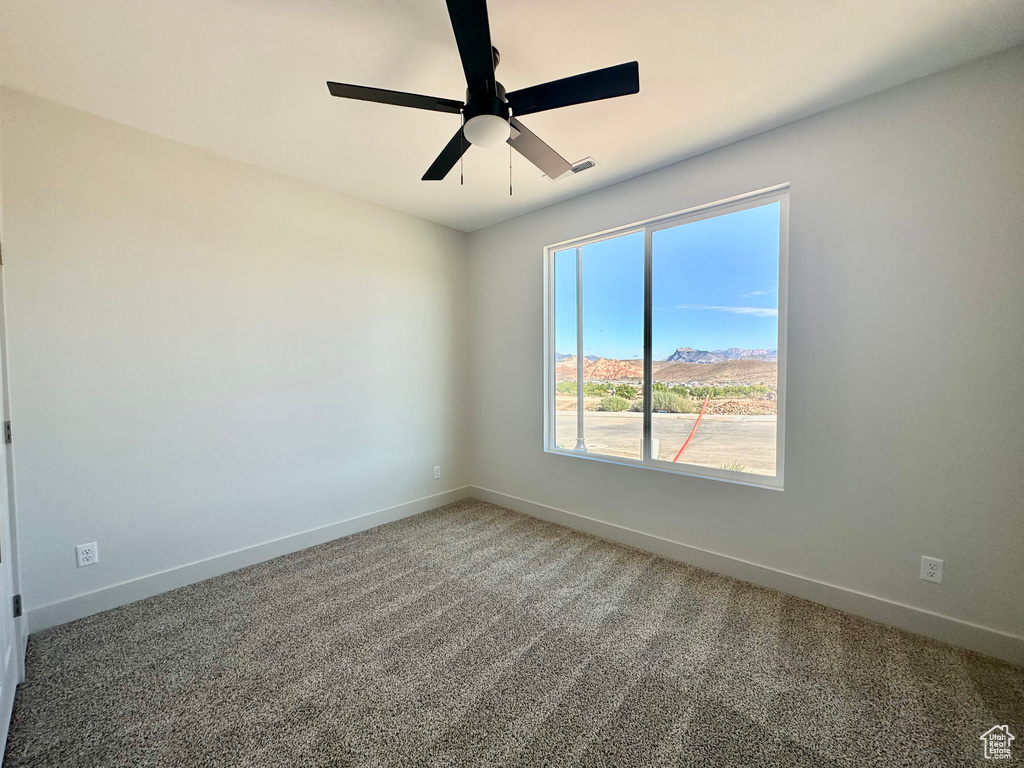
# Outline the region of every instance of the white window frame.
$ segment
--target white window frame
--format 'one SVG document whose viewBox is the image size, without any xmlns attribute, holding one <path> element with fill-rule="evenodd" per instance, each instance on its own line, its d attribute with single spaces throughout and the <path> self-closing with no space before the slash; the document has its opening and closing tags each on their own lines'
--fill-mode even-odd
<svg viewBox="0 0 1024 768">
<path fill-rule="evenodd" d="M 786 183 L 573 239 L 545 246 L 544 254 L 544 452 L 608 463 L 638 467 L 687 476 L 705 478 L 782 491 L 784 479 L 785 410 L 787 348 L 789 217 L 789 184 Z M 653 232 L 777 202 L 780 204 L 778 302 L 778 374 L 777 391 L 776 476 L 767 476 L 688 464 L 679 465 L 651 458 L 652 404 L 652 239 Z M 554 254 L 620 236 L 644 231 L 644 379 L 643 452 L 640 460 L 555 447 L 555 401 Z"/>
</svg>

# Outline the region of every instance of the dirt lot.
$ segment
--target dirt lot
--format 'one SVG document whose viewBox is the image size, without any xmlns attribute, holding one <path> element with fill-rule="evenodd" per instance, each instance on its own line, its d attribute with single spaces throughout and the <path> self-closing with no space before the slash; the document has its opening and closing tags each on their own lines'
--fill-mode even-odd
<svg viewBox="0 0 1024 768">
<path fill-rule="evenodd" d="M 577 395 L 570 395 L 556 394 L 556 411 L 571 411 L 575 412 L 577 407 Z M 602 397 L 590 397 L 584 396 L 584 411 L 590 411 L 595 410 Z"/>
<path fill-rule="evenodd" d="M 710 415 L 706 414 L 679 462 L 703 466 L 718 467 L 735 463 L 744 467 L 745 472 L 764 475 L 775 475 L 776 417 L 768 415 Z M 606 413 L 602 412 L 586 412 L 584 430 L 588 452 L 639 459 L 641 454 L 642 428 L 642 414 L 637 412 Z M 696 419 L 695 414 L 653 414 L 653 437 L 659 441 L 658 458 L 670 462 L 689 435 Z M 556 431 L 558 447 L 573 450 L 576 442 L 576 414 L 572 411 L 559 410 Z"/>
<path fill-rule="evenodd" d="M 712 400 L 708 402 L 706 414 L 725 415 L 776 415 L 778 406 L 774 400 L 745 398 L 734 400 Z"/>
</svg>

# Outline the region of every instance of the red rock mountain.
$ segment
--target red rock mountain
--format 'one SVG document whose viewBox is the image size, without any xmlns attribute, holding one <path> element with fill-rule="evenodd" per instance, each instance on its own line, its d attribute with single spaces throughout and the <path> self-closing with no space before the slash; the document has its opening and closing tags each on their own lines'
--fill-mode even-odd
<svg viewBox="0 0 1024 768">
<path fill-rule="evenodd" d="M 643 360 L 615 360 L 600 358 L 592 360 L 585 358 L 584 367 L 584 379 L 590 381 L 618 381 L 635 379 L 640 380 L 643 376 Z M 556 377 L 558 381 L 572 380 L 576 378 L 577 372 L 576 356 L 569 356 L 556 363 Z"/>
</svg>

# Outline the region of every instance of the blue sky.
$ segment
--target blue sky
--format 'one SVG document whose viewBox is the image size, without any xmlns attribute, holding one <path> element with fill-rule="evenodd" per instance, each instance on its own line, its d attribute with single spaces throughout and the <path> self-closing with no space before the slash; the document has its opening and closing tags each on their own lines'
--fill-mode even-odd
<svg viewBox="0 0 1024 768">
<path fill-rule="evenodd" d="M 680 346 L 712 351 L 731 347 L 776 349 L 777 343 L 779 203 L 762 206 L 654 232 L 653 238 L 653 359 L 664 359 Z M 639 232 L 583 247 L 584 299 L 584 354 L 617 359 L 643 358 L 643 233 Z M 557 352 L 571 354 L 576 352 L 575 293 L 575 248 L 555 255 L 555 331 Z"/>
</svg>

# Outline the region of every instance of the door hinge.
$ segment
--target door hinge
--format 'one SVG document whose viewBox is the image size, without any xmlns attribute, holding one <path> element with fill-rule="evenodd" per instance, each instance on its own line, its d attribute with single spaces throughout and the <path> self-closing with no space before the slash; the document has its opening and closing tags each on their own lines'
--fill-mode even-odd
<svg viewBox="0 0 1024 768">
<path fill-rule="evenodd" d="M 12 424 L 9 420 L 4 422 L 4 442 L 7 444 L 11 444 L 13 440 L 12 431 Z"/>
<path fill-rule="evenodd" d="M 23 612 L 22 603 L 22 596 L 19 594 L 15 594 L 13 597 L 13 614 L 15 618 L 21 617 Z"/>
</svg>

